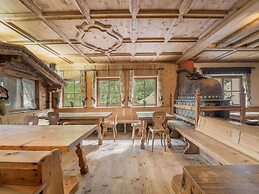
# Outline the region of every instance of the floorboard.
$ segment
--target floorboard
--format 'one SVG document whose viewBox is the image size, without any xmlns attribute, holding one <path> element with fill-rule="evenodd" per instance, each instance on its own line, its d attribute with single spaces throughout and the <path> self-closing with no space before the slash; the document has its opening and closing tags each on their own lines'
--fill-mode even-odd
<svg viewBox="0 0 259 194">
<path fill-rule="evenodd" d="M 64 170 L 64 175 L 77 175 L 80 180 L 79 189 L 76 194 L 165 194 L 172 194 L 174 193 L 171 187 L 171 181 L 174 175 L 182 173 L 182 166 L 187 165 L 206 165 L 210 164 L 199 155 L 184 155 L 183 153 L 185 144 L 180 140 L 172 139 L 173 148 L 168 149 L 165 153 L 161 146 L 159 138 L 155 141 L 154 152 L 151 152 L 151 145 L 142 151 L 139 147 L 140 140 L 138 138 L 135 142 L 136 146 L 132 146 L 132 142 L 130 138 L 130 134 L 129 132 L 125 135 L 120 133 L 117 141 L 113 142 L 111 135 L 105 138 L 102 146 L 98 147 L 96 137 L 90 137 L 83 142 L 84 153 L 87 159 L 89 167 L 89 173 L 84 176 L 78 175 L 78 161 L 74 153 L 67 153 L 62 159 L 62 166 Z"/>
</svg>

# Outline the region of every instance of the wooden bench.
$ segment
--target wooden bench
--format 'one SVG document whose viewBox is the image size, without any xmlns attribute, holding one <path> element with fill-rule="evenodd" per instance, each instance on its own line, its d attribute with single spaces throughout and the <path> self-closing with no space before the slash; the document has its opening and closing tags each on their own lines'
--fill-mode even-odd
<svg viewBox="0 0 259 194">
<path fill-rule="evenodd" d="M 259 128 L 245 125 L 240 125 L 234 124 L 222 119 L 212 118 L 200 116 L 196 129 L 186 125 L 179 121 L 169 122 L 169 126 L 173 129 L 174 137 L 176 138 L 182 135 L 186 141 L 187 141 L 188 145 L 184 153 L 187 154 L 199 154 L 199 148 L 215 159 L 221 164 L 259 164 Z"/>
<path fill-rule="evenodd" d="M 39 193 L 48 194 L 70 194 L 75 193 L 78 187 L 78 181 L 76 177 L 63 177 L 61 167 L 60 152 L 59 150 L 47 151 L 20 151 L 0 150 L 0 193 L 9 194 L 35 194 Z"/>
</svg>

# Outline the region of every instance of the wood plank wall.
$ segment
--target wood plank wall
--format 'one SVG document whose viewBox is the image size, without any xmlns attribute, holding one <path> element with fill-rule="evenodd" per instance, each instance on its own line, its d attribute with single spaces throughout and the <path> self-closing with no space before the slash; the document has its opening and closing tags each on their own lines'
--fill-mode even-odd
<svg viewBox="0 0 259 194">
<path fill-rule="evenodd" d="M 113 76 L 118 76 L 119 72 L 113 69 L 136 69 L 135 71 L 137 75 L 146 76 L 154 75 L 154 71 L 149 69 L 165 68 L 162 72 L 162 80 L 161 78 L 162 85 L 163 103 L 162 107 L 135 107 L 131 108 L 127 107 L 111 108 L 95 108 L 91 107 L 91 102 L 92 101 L 88 100 L 86 108 L 62 108 L 57 110 L 60 112 L 82 112 L 99 111 L 101 112 L 118 110 L 118 114 L 119 120 L 130 119 L 136 119 L 135 111 L 148 111 L 163 110 L 169 112 L 170 108 L 170 95 L 175 93 L 176 86 L 177 74 L 176 72 L 178 67 L 176 64 L 168 63 L 154 63 L 150 64 L 146 63 L 122 63 L 118 64 L 115 63 L 111 64 L 97 64 L 85 66 L 80 68 L 69 66 L 59 66 L 58 69 L 65 72 L 64 75 L 65 75 L 64 79 L 74 79 L 73 75 L 77 74 L 76 70 L 96 69 L 97 71 L 97 75 L 106 77 Z M 92 78 L 93 74 L 92 71 L 88 71 L 87 74 L 86 87 L 87 85 L 86 94 L 89 100 L 93 95 L 92 87 Z M 129 71 L 124 71 L 125 81 L 125 96 L 128 96 L 129 90 Z M 98 71 L 99 70 L 105 70 L 110 70 L 108 71 Z M 76 73 L 70 73 L 74 71 Z"/>
</svg>

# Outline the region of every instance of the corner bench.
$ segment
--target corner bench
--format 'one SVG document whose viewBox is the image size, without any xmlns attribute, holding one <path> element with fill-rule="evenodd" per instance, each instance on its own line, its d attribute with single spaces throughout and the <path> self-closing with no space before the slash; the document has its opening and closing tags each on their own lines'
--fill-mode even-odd
<svg viewBox="0 0 259 194">
<path fill-rule="evenodd" d="M 208 136 L 196 131 L 192 128 L 185 125 L 179 122 L 179 123 L 174 122 L 172 126 L 172 124 L 169 125 L 175 129 L 174 133 L 178 133 L 182 136 L 183 136 L 187 143 L 187 147 L 184 152 L 186 154 L 199 154 L 199 149 L 201 149 L 222 164 L 254 164 L 258 164 L 258 161 L 244 154 L 239 151 L 228 146 Z"/>
<path fill-rule="evenodd" d="M 173 138 L 178 138 L 182 136 L 186 141 L 188 145 L 184 153 L 187 154 L 199 154 L 200 150 L 202 150 L 215 159 L 221 164 L 226 165 L 242 165 L 259 164 L 259 127 L 254 127 L 246 125 L 240 124 L 235 124 L 223 119 L 213 118 L 200 116 L 197 127 L 194 130 L 194 127 L 188 126 L 182 122 L 178 121 L 171 121 L 167 124 L 173 129 Z M 177 175 L 173 177 L 172 183 L 172 187 L 176 194 L 184 193 L 182 190 L 183 185 L 185 182 L 184 180 L 185 176 L 181 175 Z"/>
<path fill-rule="evenodd" d="M 9 194 L 39 194 L 37 193 L 52 194 L 56 193 L 59 194 L 71 194 L 75 193 L 78 187 L 78 181 L 76 177 L 70 176 L 63 177 L 61 167 L 60 152 L 59 150 L 47 151 L 20 151 L 0 150 L 0 193 Z"/>
</svg>

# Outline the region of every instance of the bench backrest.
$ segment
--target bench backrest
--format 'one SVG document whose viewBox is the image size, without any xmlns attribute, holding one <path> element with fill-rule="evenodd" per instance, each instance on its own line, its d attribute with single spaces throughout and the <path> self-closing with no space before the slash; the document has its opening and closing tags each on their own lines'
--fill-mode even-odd
<svg viewBox="0 0 259 194">
<path fill-rule="evenodd" d="M 50 194 L 57 193 L 64 194 L 63 183 L 63 179 L 61 167 L 60 152 L 59 150 L 54 150 L 50 152 L 22 151 L 5 151 L 1 150 L 0 153 L 0 184 L 14 185 L 23 186 L 40 186 L 44 184 L 46 185 L 43 191 L 44 194 Z"/>
<path fill-rule="evenodd" d="M 259 127 L 245 125 L 243 124 L 234 123 L 223 119 L 215 118 L 200 116 L 198 124 L 196 127 L 196 130 L 225 144 L 241 152 L 254 158 L 259 161 Z"/>
</svg>

